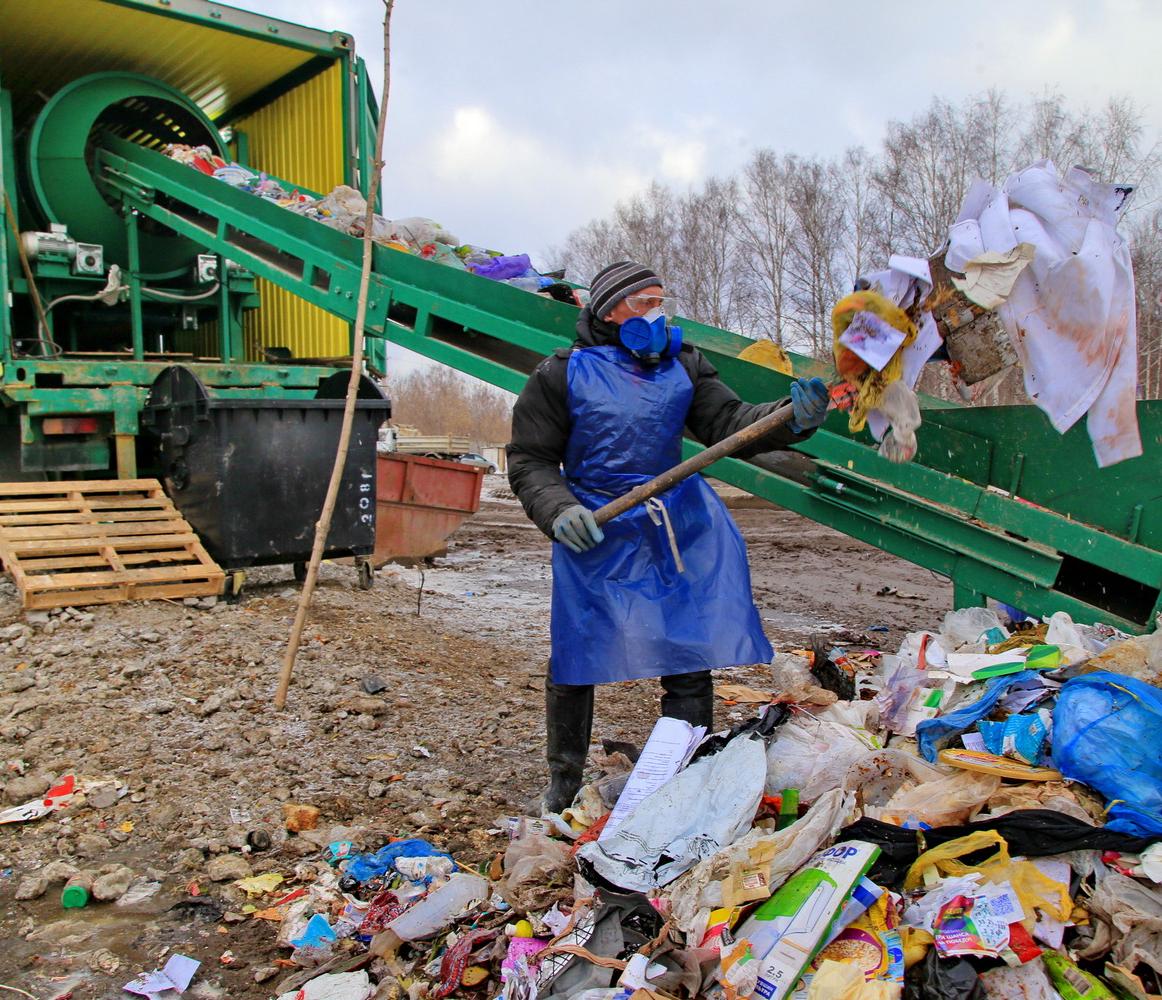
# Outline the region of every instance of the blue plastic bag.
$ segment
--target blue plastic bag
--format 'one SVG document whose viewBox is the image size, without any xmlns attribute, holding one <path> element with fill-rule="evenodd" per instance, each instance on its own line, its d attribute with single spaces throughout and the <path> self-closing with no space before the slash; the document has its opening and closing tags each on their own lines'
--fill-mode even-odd
<svg viewBox="0 0 1162 1000">
<path fill-rule="evenodd" d="M 1109 802 L 1107 829 L 1141 836 L 1162 835 L 1162 689 L 1107 670 L 1074 677 L 1061 688 L 1053 715 L 1053 764 L 1065 777 L 1085 783 L 1103 794 Z"/>
<path fill-rule="evenodd" d="M 938 750 L 945 748 L 952 739 L 969 730 L 981 719 L 985 718 L 1011 688 L 1024 682 L 1035 681 L 1039 684 L 1040 674 L 1035 671 L 1023 671 L 1016 674 L 999 677 L 989 682 L 981 698 L 940 717 L 920 722 L 915 729 L 920 752 L 926 761 L 936 762 Z"/>
<path fill-rule="evenodd" d="M 315 913 L 308 922 L 302 934 L 297 938 L 292 938 L 289 943 L 296 948 L 320 948 L 338 939 L 336 933 L 323 914 Z"/>
<path fill-rule="evenodd" d="M 359 881 L 363 882 L 394 869 L 396 860 L 405 857 L 446 857 L 451 859 L 451 855 L 438 849 L 424 839 L 412 838 L 389 843 L 374 853 L 359 855 L 348 859 L 342 866 L 345 873 Z"/>
</svg>

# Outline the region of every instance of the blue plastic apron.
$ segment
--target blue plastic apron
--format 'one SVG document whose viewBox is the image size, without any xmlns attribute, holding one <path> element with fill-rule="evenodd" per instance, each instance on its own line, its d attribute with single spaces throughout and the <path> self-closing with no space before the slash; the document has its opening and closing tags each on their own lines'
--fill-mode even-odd
<svg viewBox="0 0 1162 1000">
<path fill-rule="evenodd" d="M 720 499 L 700 476 L 692 476 L 660 496 L 665 511 L 638 506 L 604 525 L 605 542 L 578 555 L 559 543 L 553 545 L 552 635 L 551 674 L 559 684 L 594 684 L 770 661 L 773 654 L 754 605 L 744 542 Z M 566 483 L 581 503 L 594 510 L 681 461 L 681 438 L 694 388 L 681 363 L 667 358 L 656 366 L 642 366 L 616 345 L 574 350 L 568 364 L 568 401 L 572 426 L 564 463 Z M 675 548 L 686 571 L 680 573 Z"/>
</svg>

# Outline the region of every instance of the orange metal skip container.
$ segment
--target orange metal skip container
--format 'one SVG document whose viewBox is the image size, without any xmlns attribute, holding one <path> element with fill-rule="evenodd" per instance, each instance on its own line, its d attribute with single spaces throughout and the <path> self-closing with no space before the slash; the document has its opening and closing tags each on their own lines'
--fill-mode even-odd
<svg viewBox="0 0 1162 1000">
<path fill-rule="evenodd" d="M 376 531 L 373 563 L 378 567 L 393 559 L 420 559 L 443 551 L 447 537 L 470 515 L 479 509 L 484 469 L 464 463 L 394 453 L 377 455 Z"/>
</svg>

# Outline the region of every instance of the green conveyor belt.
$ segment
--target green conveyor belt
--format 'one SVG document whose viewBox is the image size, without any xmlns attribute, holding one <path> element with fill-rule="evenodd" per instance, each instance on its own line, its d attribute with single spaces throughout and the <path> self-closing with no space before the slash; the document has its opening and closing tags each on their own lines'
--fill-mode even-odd
<svg viewBox="0 0 1162 1000">
<path fill-rule="evenodd" d="M 1159 466 L 1162 404 L 1142 401 L 1138 409 L 1146 455 L 1103 470 L 1097 468 L 1083 425 L 1059 436 L 1035 407 L 966 408 L 925 399 L 918 460 L 898 467 L 879 458 L 866 435 L 850 435 L 843 414 L 831 414 L 824 428 L 799 449 L 804 459 L 769 467 L 727 458 L 711 468 L 714 476 L 952 579 L 958 606 L 993 597 L 1043 616 L 1062 609 L 1084 622 L 1102 620 L 1136 633 L 1153 628 L 1162 590 L 1162 478 Z M 129 142 L 110 138 L 97 156 L 97 178 L 109 197 L 346 320 L 355 317 L 362 242 L 231 187 Z M 540 358 L 573 340 L 576 308 L 432 262 L 376 246 L 366 332 L 516 393 Z M 752 341 L 723 330 L 686 321 L 686 337 L 704 352 L 743 399 L 761 401 L 787 394 L 788 377 L 737 357 Z M 796 372 L 808 372 L 816 362 L 795 357 Z M 688 456 L 699 447 L 687 441 Z"/>
</svg>

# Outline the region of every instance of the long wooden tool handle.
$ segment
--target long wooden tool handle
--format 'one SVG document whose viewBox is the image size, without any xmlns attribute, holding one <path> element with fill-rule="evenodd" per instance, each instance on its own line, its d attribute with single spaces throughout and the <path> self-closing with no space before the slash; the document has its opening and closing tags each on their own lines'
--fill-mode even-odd
<svg viewBox="0 0 1162 1000">
<path fill-rule="evenodd" d="M 598 509 L 594 514 L 597 524 L 602 525 L 622 513 L 667 490 L 679 482 L 700 471 L 719 459 L 730 455 L 790 421 L 793 415 L 793 404 L 787 403 L 762 418 L 689 459 L 635 488 Z"/>
</svg>

